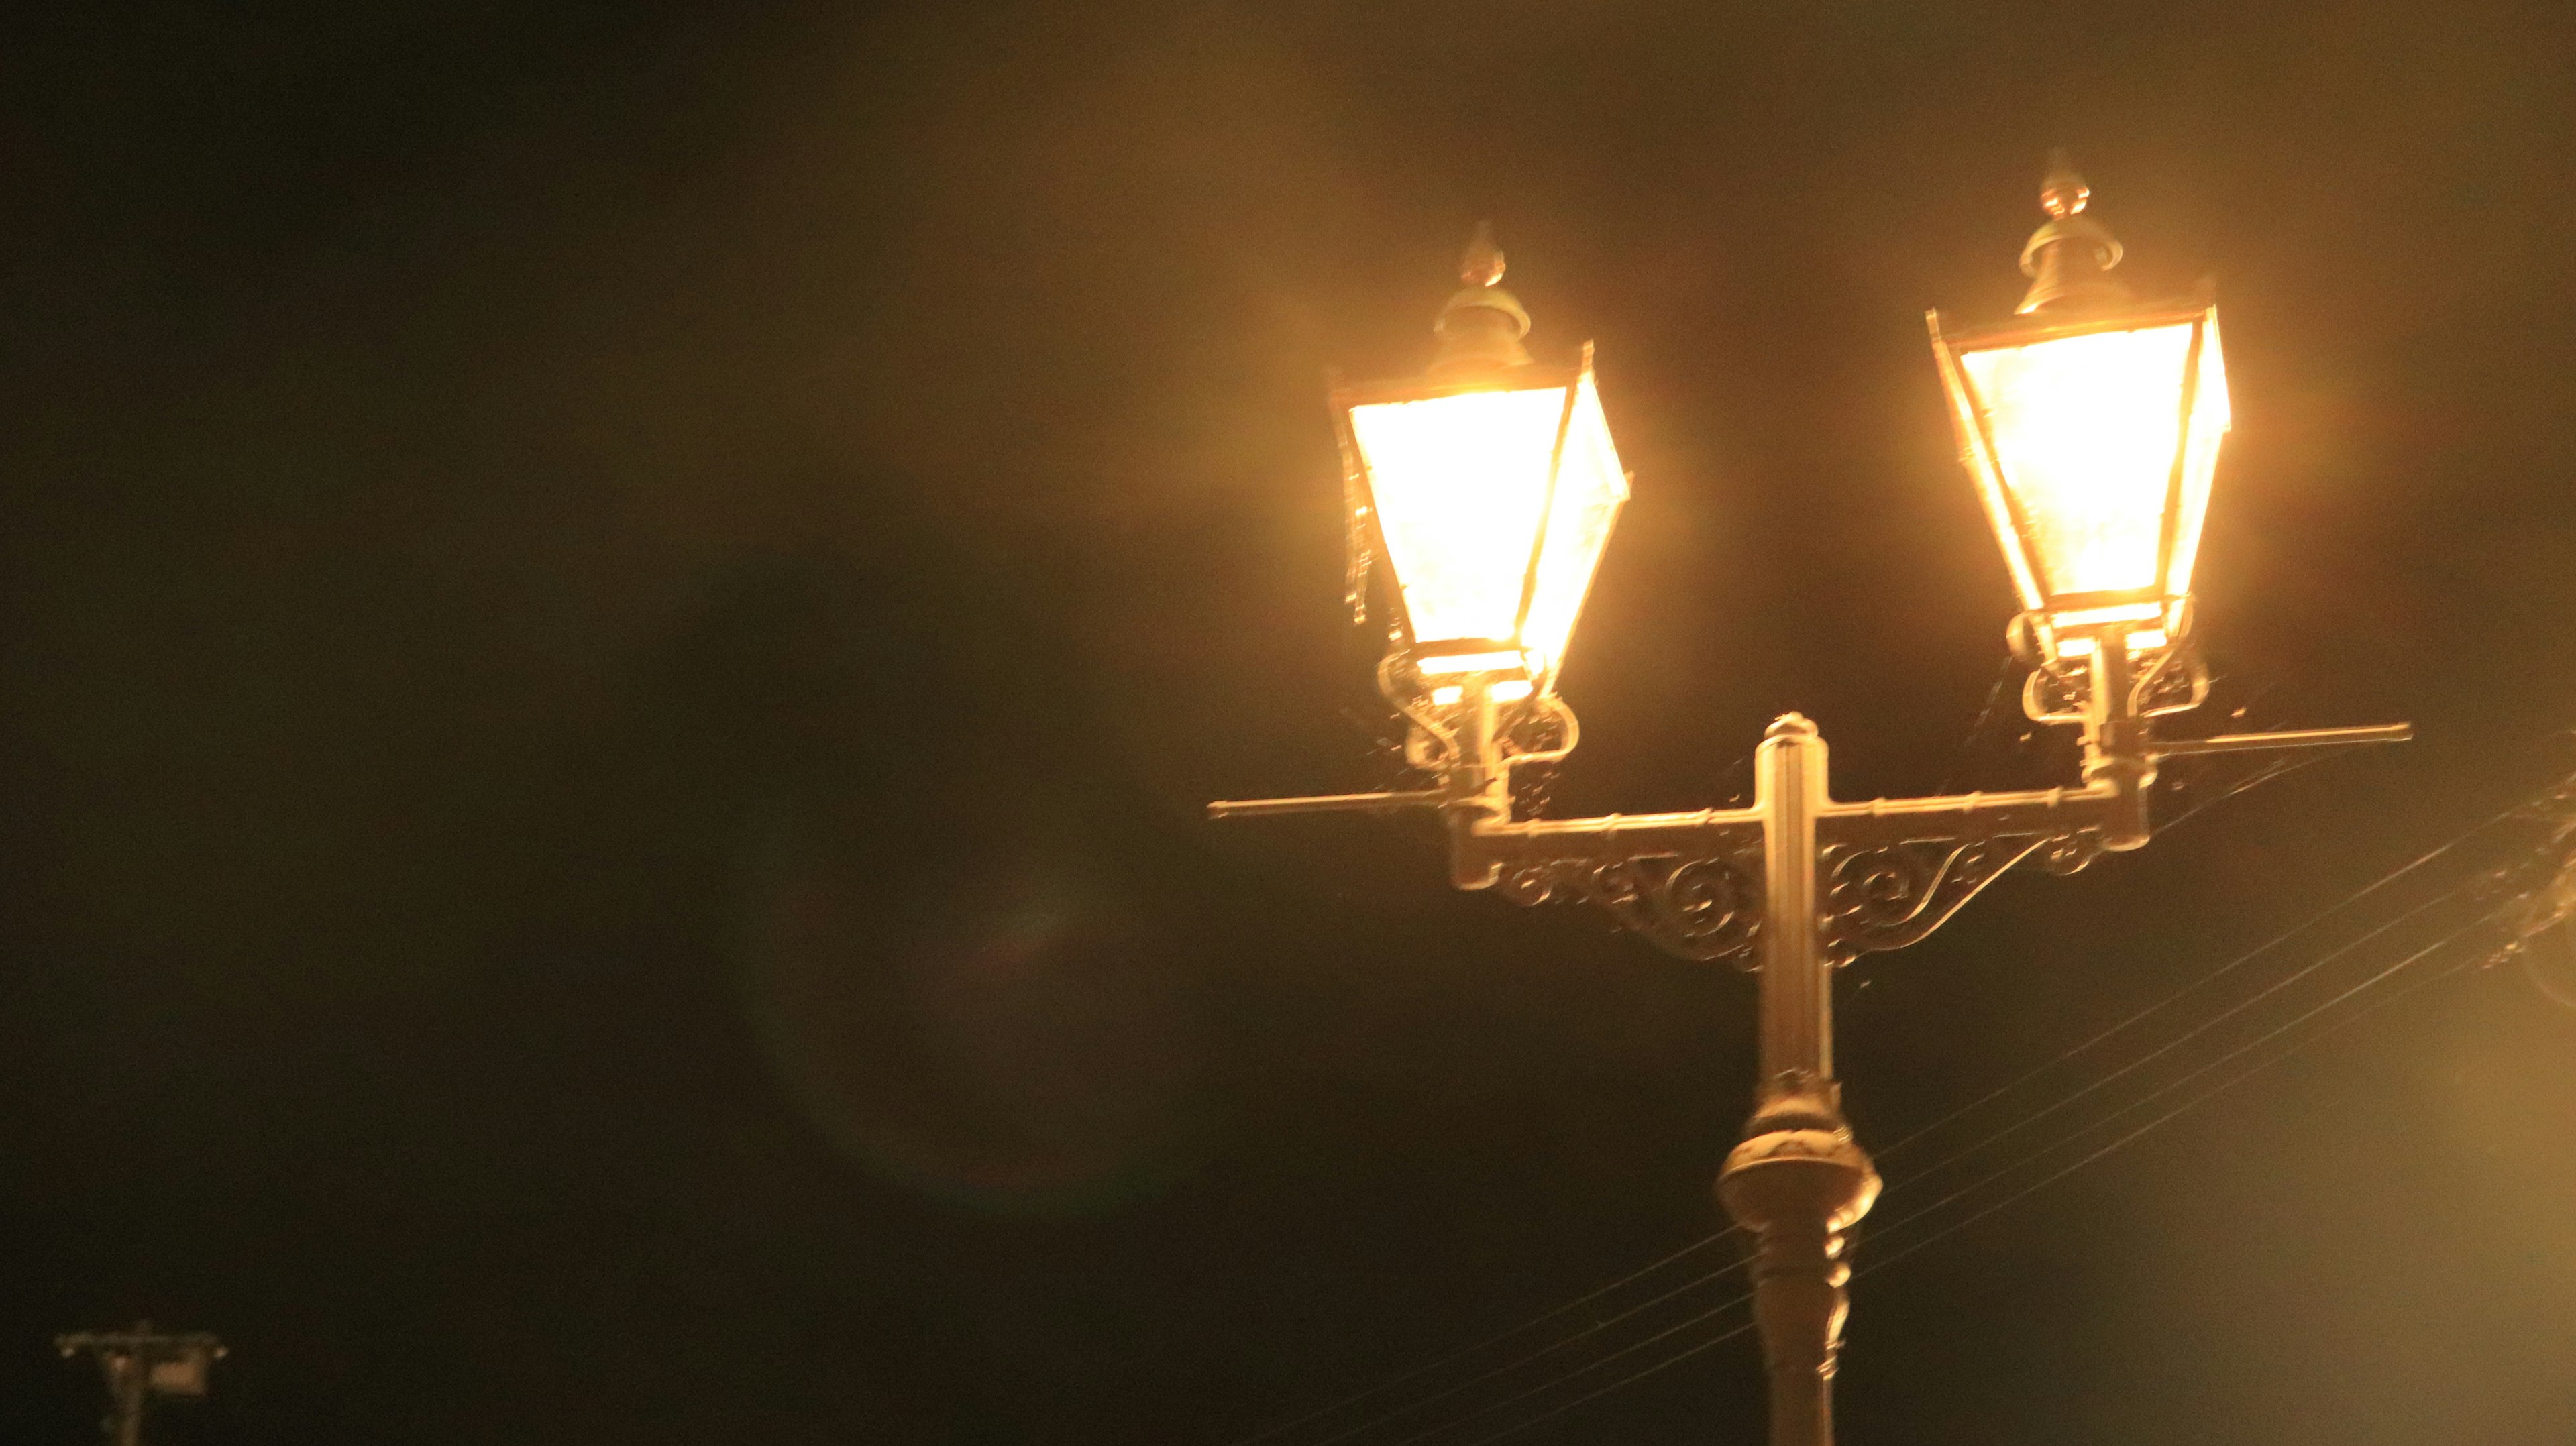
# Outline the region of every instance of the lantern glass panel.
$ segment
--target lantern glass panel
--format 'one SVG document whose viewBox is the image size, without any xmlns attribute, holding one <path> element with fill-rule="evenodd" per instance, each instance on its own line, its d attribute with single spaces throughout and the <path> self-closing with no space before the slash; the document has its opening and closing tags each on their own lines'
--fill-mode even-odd
<svg viewBox="0 0 2576 1446">
<path fill-rule="evenodd" d="M 2162 557 L 2165 516 L 2178 455 L 2184 448 L 2182 400 L 2194 323 L 2179 323 L 2097 332 L 1963 352 L 1958 359 L 2004 487 L 2015 505 L 2043 597 L 2028 600 L 2036 607 L 2070 594 L 2181 592 L 2198 528 L 2225 416 L 2224 382 L 2214 343 L 2204 348 L 2204 380 L 2217 382 L 2197 400 L 2174 558 Z M 2217 421 L 2203 438 L 2203 417 Z"/>
<path fill-rule="evenodd" d="M 1561 661 L 1610 534 L 1628 494 L 1628 484 L 1609 431 L 1592 374 L 1581 373 L 1567 426 L 1545 534 L 1532 579 L 1526 618 L 1520 637 L 1532 674 L 1550 677 Z"/>
<path fill-rule="evenodd" d="M 2173 555 L 2168 564 L 2165 592 L 2178 597 L 2187 593 L 2206 516 L 2221 444 L 2232 422 L 2225 368 L 2214 311 L 2206 321 L 2185 455 Z"/>
<path fill-rule="evenodd" d="M 1542 526 L 1551 512 L 1550 483 L 1565 415 L 1566 389 L 1557 387 L 1473 392 L 1352 407 L 1351 432 L 1366 468 L 1380 536 L 1403 596 L 1414 637 L 1419 641 L 1514 640 Z"/>
</svg>

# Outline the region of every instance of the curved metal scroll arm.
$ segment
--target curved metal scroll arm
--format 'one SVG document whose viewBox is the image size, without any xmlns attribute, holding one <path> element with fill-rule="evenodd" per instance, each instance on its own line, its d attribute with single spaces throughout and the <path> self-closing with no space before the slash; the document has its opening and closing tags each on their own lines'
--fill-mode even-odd
<svg viewBox="0 0 2576 1446">
<path fill-rule="evenodd" d="M 1697 961 L 1730 960 L 1749 970 L 1762 919 L 1759 853 L 1749 859 L 1661 857 L 1544 860 L 1504 869 L 1495 887 L 1513 903 L 1532 906 L 1556 900 L 1582 900 L 1603 908 L 1621 928 L 1641 935 L 1670 954 Z"/>
<path fill-rule="evenodd" d="M 1821 851 L 1825 888 L 1823 936 L 1837 963 L 1848 963 L 1860 954 L 1908 947 L 1930 935 L 1994 880 L 2023 860 L 2033 858 L 2052 874 L 2072 874 L 2104 852 L 2104 841 L 2095 829 L 2056 834 L 2014 833 L 1906 840 L 1873 845 L 1830 844 Z"/>
</svg>

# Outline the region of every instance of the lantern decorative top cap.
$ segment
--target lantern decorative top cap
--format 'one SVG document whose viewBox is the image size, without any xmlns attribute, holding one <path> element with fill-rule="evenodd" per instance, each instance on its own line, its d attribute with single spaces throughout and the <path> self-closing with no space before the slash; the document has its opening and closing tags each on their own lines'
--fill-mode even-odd
<svg viewBox="0 0 2576 1446">
<path fill-rule="evenodd" d="M 2076 170 L 2066 149 L 2058 146 L 2050 151 L 2050 168 L 2042 183 L 2040 201 L 2042 208 L 2052 219 L 2063 220 L 2082 212 L 2089 202 L 2090 189 L 2081 173 Z"/>
<path fill-rule="evenodd" d="M 1451 296 L 1434 324 L 1440 345 L 1428 373 L 1437 382 L 1473 383 L 1528 365 L 1532 361 L 1522 343 L 1532 323 L 1515 296 L 1498 284 L 1505 270 L 1505 255 L 1495 243 L 1489 222 L 1480 222 L 1461 260 L 1461 279 L 1465 287 Z"/>
<path fill-rule="evenodd" d="M 1795 738 L 1811 739 L 1819 735 L 1817 726 L 1802 714 L 1791 712 L 1780 715 L 1765 730 L 1765 739 Z"/>
<path fill-rule="evenodd" d="M 2125 249 L 2106 227 L 2084 213 L 2091 190 L 2062 147 L 2052 151 L 2050 168 L 2042 183 L 2040 203 L 2050 218 L 2034 231 L 2021 252 L 2020 269 L 2033 281 L 2016 313 L 2042 311 L 2071 312 L 2120 306 L 2130 300 L 2127 288 L 2107 274 L 2121 262 Z"/>
</svg>

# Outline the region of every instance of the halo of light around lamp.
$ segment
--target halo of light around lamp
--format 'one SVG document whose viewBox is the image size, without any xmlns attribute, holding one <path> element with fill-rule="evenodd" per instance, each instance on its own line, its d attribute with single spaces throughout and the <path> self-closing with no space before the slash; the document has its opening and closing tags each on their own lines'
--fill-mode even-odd
<svg viewBox="0 0 2576 1446">
<path fill-rule="evenodd" d="M 1460 382 L 1418 381 L 1338 390 L 1333 401 L 1358 521 L 1393 574 L 1402 620 L 1402 640 L 1424 677 L 1488 674 L 1497 698 L 1551 693 L 1597 565 L 1629 490 L 1600 402 L 1588 345 L 1580 365 L 1569 371 L 1522 365 Z"/>
</svg>

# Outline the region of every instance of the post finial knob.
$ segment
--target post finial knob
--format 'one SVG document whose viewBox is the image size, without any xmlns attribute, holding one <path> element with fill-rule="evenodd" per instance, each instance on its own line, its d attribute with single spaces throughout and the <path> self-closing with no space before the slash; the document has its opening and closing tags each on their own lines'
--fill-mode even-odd
<svg viewBox="0 0 2576 1446">
<path fill-rule="evenodd" d="M 1461 259 L 1460 278 L 1465 285 L 1472 287 L 1492 287 L 1500 282 L 1506 270 L 1506 256 L 1496 243 L 1490 220 L 1480 220 Z"/>
<path fill-rule="evenodd" d="M 1498 284 L 1505 271 L 1504 253 L 1495 243 L 1490 222 L 1480 222 L 1461 260 L 1462 289 L 1451 296 L 1434 325 L 1440 346 L 1428 373 L 1435 382 L 1481 383 L 1528 364 L 1531 360 L 1521 341 L 1532 325 L 1527 312 L 1510 292 Z"/>
<path fill-rule="evenodd" d="M 2021 254 L 2020 268 L 2033 281 L 2016 313 L 2043 311 L 2077 313 L 2119 306 L 2129 300 L 2126 288 L 2108 274 L 2122 262 L 2123 248 L 2109 230 L 2085 212 L 2091 190 L 2062 147 L 2051 151 L 2051 166 L 2042 182 L 2041 203 L 2049 218 L 2032 233 Z"/>
<path fill-rule="evenodd" d="M 2058 147 L 2051 150 L 2049 169 L 2041 184 L 2040 203 L 2045 213 L 2053 219 L 2062 220 L 2083 212 L 2089 200 L 2089 185 L 2076 169 L 2066 148 Z"/>
</svg>

